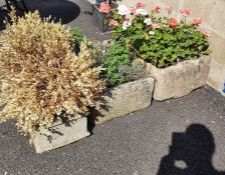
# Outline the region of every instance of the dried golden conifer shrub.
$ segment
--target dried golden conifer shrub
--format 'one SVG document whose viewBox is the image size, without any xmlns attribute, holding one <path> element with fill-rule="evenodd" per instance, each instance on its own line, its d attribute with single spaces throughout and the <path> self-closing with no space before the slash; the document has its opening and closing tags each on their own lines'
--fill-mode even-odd
<svg viewBox="0 0 225 175">
<path fill-rule="evenodd" d="M 86 42 L 82 43 L 80 53 L 77 57 L 73 52 L 73 40 L 67 28 L 61 24 L 52 22 L 50 18 L 41 19 L 39 13 L 37 12 L 27 14 L 21 18 L 16 17 L 15 12 L 11 12 L 11 24 L 6 21 L 6 28 L 0 38 L 0 76 L 2 84 L 0 96 L 1 104 L 7 104 L 0 113 L 0 123 L 12 119 L 16 119 L 18 128 L 22 133 L 31 135 L 31 142 L 38 130 L 44 133 L 48 127 L 52 126 L 55 116 L 65 112 L 70 115 L 77 117 L 87 112 L 89 106 L 93 106 L 97 105 L 97 96 L 104 88 L 104 82 L 98 78 L 101 68 L 94 68 L 95 63 L 91 58 L 91 52 L 88 48 Z"/>
</svg>

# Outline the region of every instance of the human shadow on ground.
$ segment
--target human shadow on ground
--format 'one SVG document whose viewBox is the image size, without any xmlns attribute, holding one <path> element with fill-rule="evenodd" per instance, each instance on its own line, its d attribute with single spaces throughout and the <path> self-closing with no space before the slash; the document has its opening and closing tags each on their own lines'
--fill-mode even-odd
<svg viewBox="0 0 225 175">
<path fill-rule="evenodd" d="M 213 136 L 209 130 L 203 125 L 199 124 L 193 124 L 188 127 L 184 133 L 173 133 L 172 138 L 172 144 L 169 148 L 169 154 L 163 157 L 160 164 L 159 170 L 157 175 L 225 175 L 225 172 L 220 172 L 215 169 L 212 164 L 212 157 L 214 153 L 215 149 L 215 144 Z"/>
<path fill-rule="evenodd" d="M 72 21 L 77 18 L 80 14 L 81 11 L 79 6 L 76 4 L 70 1 L 66 0 L 25 0 L 26 5 L 28 9 L 28 10 L 33 11 L 38 10 L 40 13 L 42 17 L 47 17 L 51 15 L 55 20 L 57 22 L 61 21 L 64 24 L 66 24 Z"/>
</svg>

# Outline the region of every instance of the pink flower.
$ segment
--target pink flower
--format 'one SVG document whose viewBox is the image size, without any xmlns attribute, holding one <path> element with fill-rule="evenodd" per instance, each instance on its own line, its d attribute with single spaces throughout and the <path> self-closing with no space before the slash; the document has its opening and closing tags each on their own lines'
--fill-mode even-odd
<svg viewBox="0 0 225 175">
<path fill-rule="evenodd" d="M 191 10 L 186 8 L 184 9 L 180 9 L 179 11 L 183 16 L 187 16 L 191 14 Z"/>
<path fill-rule="evenodd" d="M 177 20 L 173 18 L 171 19 L 166 23 L 171 27 L 176 27 L 177 23 Z"/>
<path fill-rule="evenodd" d="M 167 14 L 171 14 L 173 12 L 173 8 L 170 6 L 168 6 L 164 9 L 169 13 Z"/>
<path fill-rule="evenodd" d="M 100 7 L 99 8 L 100 12 L 104 13 L 108 13 L 111 12 L 111 8 L 110 4 L 106 2 L 102 2 L 101 4 L 100 2 Z"/>
<path fill-rule="evenodd" d="M 195 25 L 199 26 L 202 22 L 202 19 L 200 18 L 197 18 L 193 19 L 192 23 Z"/>
<path fill-rule="evenodd" d="M 156 6 L 154 10 L 156 13 L 160 13 L 161 8 L 159 7 L 161 6 Z"/>
<path fill-rule="evenodd" d="M 162 27 L 160 25 L 156 23 L 152 23 L 151 25 L 153 29 L 158 29 Z"/>
<path fill-rule="evenodd" d="M 125 19 L 122 25 L 122 29 L 125 30 L 132 25 L 132 21 L 129 19 Z"/>
<path fill-rule="evenodd" d="M 135 16 L 137 8 L 133 7 L 131 8 L 130 9 L 131 14 L 134 14 Z"/>
<path fill-rule="evenodd" d="M 204 31 L 203 34 L 208 37 L 212 35 L 212 31 Z"/>
<path fill-rule="evenodd" d="M 143 8 L 147 5 L 141 2 L 139 2 L 136 4 L 136 8 Z"/>
<path fill-rule="evenodd" d="M 119 25 L 118 21 L 112 19 L 112 21 L 111 19 L 109 25 L 114 26 L 118 26 Z"/>
</svg>

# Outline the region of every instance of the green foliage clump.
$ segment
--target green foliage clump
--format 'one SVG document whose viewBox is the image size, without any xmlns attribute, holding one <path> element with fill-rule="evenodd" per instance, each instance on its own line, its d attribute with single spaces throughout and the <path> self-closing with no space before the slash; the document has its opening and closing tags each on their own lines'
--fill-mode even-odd
<svg viewBox="0 0 225 175">
<path fill-rule="evenodd" d="M 127 46 L 122 44 L 118 42 L 112 42 L 109 46 L 105 48 L 103 52 L 101 47 L 101 53 L 96 55 L 97 62 L 105 68 L 101 75 L 102 78 L 106 79 L 107 83 L 109 87 L 114 87 L 121 84 L 131 81 L 132 81 L 143 76 L 145 68 L 144 64 L 140 62 L 134 60 L 130 54 L 129 49 Z"/>
<path fill-rule="evenodd" d="M 125 46 L 118 43 L 113 43 L 107 48 L 106 49 L 105 54 L 102 60 L 101 59 L 102 64 L 105 69 L 105 71 L 103 71 L 102 77 L 106 79 L 108 83 L 109 86 L 116 86 L 118 85 L 126 82 L 129 81 L 128 78 L 121 73 L 119 71 L 120 67 L 122 66 L 131 64 L 131 61 L 129 57 L 129 49 Z"/>
<path fill-rule="evenodd" d="M 112 42 L 112 43 L 98 44 L 88 43 L 88 45 L 87 45 L 94 53 L 91 58 L 97 62 L 97 66 L 98 65 L 104 68 L 104 69 L 101 74 L 101 78 L 105 79 L 107 83 L 108 87 L 114 87 L 127 82 L 132 81 L 141 77 L 145 75 L 144 74 L 145 67 L 143 63 L 134 59 L 134 58 L 131 54 L 130 56 L 130 51 L 126 44 L 125 45 L 119 42 Z M 84 38 L 82 29 L 78 28 L 71 28 L 70 32 L 74 39 L 75 45 L 75 53 L 79 53 L 80 49 L 79 48 Z"/>
<path fill-rule="evenodd" d="M 74 27 L 76 28 L 71 28 L 70 31 L 71 35 L 74 37 L 75 42 L 80 43 L 84 40 L 83 30 L 79 28 Z"/>
<path fill-rule="evenodd" d="M 83 30 L 79 28 L 78 28 L 74 27 L 76 28 L 72 28 L 70 29 L 70 33 L 73 37 L 74 41 L 74 50 L 77 55 L 80 51 L 80 46 L 81 44 L 84 40 Z"/>
</svg>

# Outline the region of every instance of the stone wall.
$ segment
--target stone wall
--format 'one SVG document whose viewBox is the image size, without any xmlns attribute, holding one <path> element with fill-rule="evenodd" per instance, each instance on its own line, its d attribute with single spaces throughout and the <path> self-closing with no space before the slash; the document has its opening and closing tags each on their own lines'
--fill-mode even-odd
<svg viewBox="0 0 225 175">
<path fill-rule="evenodd" d="M 171 6 L 175 9 L 185 8 L 189 8 L 193 11 L 189 19 L 199 17 L 203 19 L 203 23 L 202 28 L 205 30 L 211 30 L 214 35 L 209 38 L 210 42 L 210 46 L 212 51 L 211 58 L 212 58 L 211 63 L 210 73 L 209 74 L 207 83 L 212 87 L 217 90 L 221 91 L 223 89 L 223 85 L 225 81 L 225 21 L 225 9 L 224 11 L 225 4 L 225 0 L 123 0 L 123 2 L 129 6 L 133 6 L 135 4 L 140 1 L 148 4 L 147 8 L 152 8 L 157 5 L 160 5 L 162 8 L 167 6 Z M 176 18 L 180 18 L 181 16 L 177 14 Z"/>
</svg>

